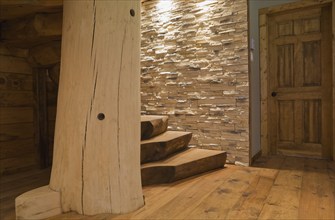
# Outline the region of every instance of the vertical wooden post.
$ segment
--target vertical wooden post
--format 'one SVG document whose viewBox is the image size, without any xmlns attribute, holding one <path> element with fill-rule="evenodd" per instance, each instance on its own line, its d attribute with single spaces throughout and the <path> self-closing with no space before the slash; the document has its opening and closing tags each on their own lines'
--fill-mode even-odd
<svg viewBox="0 0 335 220">
<path fill-rule="evenodd" d="M 75 211 L 81 214 L 92 215 L 103 213 L 126 213 L 135 210 L 144 205 L 141 185 L 140 166 L 140 0 L 82 0 L 80 1 L 64 1 L 61 65 L 55 134 L 53 164 L 50 185 L 23 194 L 16 199 L 16 213 L 19 219 L 40 219 L 49 217 L 60 212 Z"/>
<path fill-rule="evenodd" d="M 126 1 L 122 0 L 104 1 L 97 0 L 87 1 L 64 1 L 61 67 L 55 135 L 53 164 L 50 189 L 61 192 L 62 211 L 74 210 L 82 214 L 92 215 L 100 213 L 126 213 L 137 209 L 143 205 L 140 171 L 140 88 L 139 80 L 140 68 L 140 1 L 134 0 Z"/>
<path fill-rule="evenodd" d="M 45 168 L 50 165 L 50 160 L 48 134 L 48 122 L 47 103 L 46 80 L 46 75 L 47 73 L 45 69 L 34 68 L 35 87 L 36 107 L 35 106 L 36 116 L 36 136 L 36 140 L 38 147 L 40 158 L 40 164 L 41 168 Z"/>
</svg>

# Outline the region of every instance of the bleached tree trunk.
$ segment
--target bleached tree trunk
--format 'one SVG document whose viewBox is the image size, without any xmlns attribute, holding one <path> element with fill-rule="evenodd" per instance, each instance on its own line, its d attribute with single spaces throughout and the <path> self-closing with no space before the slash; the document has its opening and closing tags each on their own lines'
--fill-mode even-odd
<svg viewBox="0 0 335 220">
<path fill-rule="evenodd" d="M 140 171 L 140 88 L 140 0 L 74 0 L 64 2 L 61 66 L 55 135 L 53 167 L 50 185 L 51 190 L 60 192 L 62 211 L 68 211 L 72 210 L 87 215 L 102 213 L 126 213 L 137 209 L 143 205 Z"/>
</svg>

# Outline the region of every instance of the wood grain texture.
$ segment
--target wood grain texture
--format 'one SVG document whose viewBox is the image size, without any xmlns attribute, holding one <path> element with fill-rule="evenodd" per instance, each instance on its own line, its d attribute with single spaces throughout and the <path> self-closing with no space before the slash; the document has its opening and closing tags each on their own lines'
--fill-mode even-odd
<svg viewBox="0 0 335 220">
<path fill-rule="evenodd" d="M 15 219 L 15 198 L 21 194 L 29 190 L 48 184 L 50 176 L 50 168 L 45 170 L 32 170 L 15 174 L 9 175 L 0 179 L 0 195 L 3 196 L 0 201 L 1 205 L 0 206 L 0 218 L 4 220 L 11 220 Z"/>
<path fill-rule="evenodd" d="M 35 133 L 34 128 L 34 108 L 33 85 L 32 70 L 26 59 L 27 51 L 20 49 L 12 49 L 1 43 L 0 46 L 0 126 L 0 176 L 30 169 L 38 164 L 36 146 L 34 142 L 34 137 Z"/>
<path fill-rule="evenodd" d="M 147 185 L 167 183 L 172 182 L 192 176 L 208 171 L 224 167 L 225 162 L 227 157 L 226 152 L 210 150 L 198 149 L 189 149 L 166 159 L 156 162 L 144 164 L 141 167 L 142 184 L 143 186 Z"/>
<path fill-rule="evenodd" d="M 16 47 L 27 48 L 35 47 L 36 46 L 52 40 L 60 40 L 62 33 L 62 15 L 61 11 L 56 13 L 39 13 L 29 16 L 24 19 L 16 19 L 3 22 L 2 27 L 2 40 L 8 45 L 15 45 Z"/>
<path fill-rule="evenodd" d="M 0 63 L 0 72 L 9 73 L 31 74 L 32 74 L 32 69 L 28 63 L 25 58 L 18 57 L 12 56 L 1 56 Z"/>
<path fill-rule="evenodd" d="M 7 91 L 32 91 L 33 89 L 33 82 L 32 75 L 20 74 L 16 74 L 0 72 L 0 90 Z"/>
<path fill-rule="evenodd" d="M 11 141 L 7 141 L 1 142 L 0 149 L 0 159 L 11 158 L 18 156 L 22 156 L 30 154 L 35 152 L 36 151 L 36 147 L 34 138 L 28 138 L 26 139 L 20 139 Z"/>
<path fill-rule="evenodd" d="M 186 149 L 190 141 L 192 136 L 192 132 L 169 131 L 150 139 L 141 141 L 141 163 L 145 163 L 160 160 L 165 158 L 172 154 Z"/>
<path fill-rule="evenodd" d="M 141 118 L 141 140 L 148 139 L 152 137 L 156 136 L 166 131 L 167 130 L 168 122 L 168 116 L 164 116 L 142 115 Z"/>
<path fill-rule="evenodd" d="M 34 100 L 33 91 L 22 91 L 24 92 L 18 91 L 4 91 L 0 93 L 0 107 L 33 107 L 34 105 Z"/>
<path fill-rule="evenodd" d="M 30 49 L 29 52 L 29 62 L 35 67 L 51 67 L 56 64 L 60 62 L 61 54 L 61 41 L 53 41 L 45 44 L 39 45 Z M 61 20 L 63 19 L 59 18 L 57 18 Z"/>
<path fill-rule="evenodd" d="M 33 153 L 28 153 L 22 156 L 16 155 L 13 157 L 2 159 L 0 161 L 0 176 L 2 176 L 14 173 L 26 171 L 30 169 L 37 168 L 38 166 L 38 161 L 36 157 L 36 152 L 31 152 Z"/>
<path fill-rule="evenodd" d="M 50 13 L 52 12 L 59 11 L 61 8 L 63 4 L 63 0 L 36 0 L 32 1 L 22 0 L 14 0 L 16 1 L 8 0 L 1 0 L 0 3 L 0 20 L 4 20 L 13 19 L 31 14 L 38 12 Z"/>
<path fill-rule="evenodd" d="M 140 178 L 140 114 L 140 87 L 139 82 L 140 62 L 139 58 L 140 46 L 140 1 L 123 1 L 64 1 L 64 8 L 63 32 L 61 70 L 58 101 L 52 174 L 50 185 L 52 189 L 61 192 L 62 208 L 64 212 L 72 210 L 88 215 L 103 213 L 124 213 L 137 209 L 143 205 L 143 199 Z M 103 113 L 106 117 L 101 121 L 97 117 L 99 113 Z M 129 12 L 132 8 L 135 13 L 133 17 Z"/>
<path fill-rule="evenodd" d="M 53 220 L 72 219 L 80 220 L 107 219 L 190 219 L 196 212 L 200 213 L 198 219 L 213 219 L 219 216 L 223 219 L 261 219 L 261 215 L 270 219 L 275 219 L 280 210 L 287 205 L 288 209 L 282 216 L 291 219 L 335 219 L 333 204 L 335 197 L 334 187 L 335 181 L 335 162 L 329 161 L 280 157 L 261 157 L 255 163 L 255 167 L 243 167 L 231 165 L 225 165 L 225 169 L 216 171 L 169 184 L 143 187 L 146 205 L 137 211 L 123 215 L 102 214 L 93 216 L 85 216 L 72 212 L 49 218 Z M 44 171 L 30 171 L 30 172 L 12 175 L 0 180 L 0 195 L 6 195 L 7 199 L 1 200 L 0 210 L 1 219 L 12 220 L 15 216 L 13 195 L 21 194 L 23 190 L 46 184 L 49 179 L 48 172 Z M 206 208 L 205 203 L 208 207 L 219 206 L 217 210 Z M 298 207 L 289 206 L 295 203 Z M 285 204 L 288 199 L 292 200 Z"/>
<path fill-rule="evenodd" d="M 22 124 L 0 124 L 0 142 L 5 141 L 9 141 L 19 139 L 31 138 L 34 137 L 34 125 L 31 123 L 26 123 Z"/>
<path fill-rule="evenodd" d="M 268 8 L 260 11 L 261 67 L 261 74 L 262 86 L 261 93 L 262 129 L 261 140 L 263 153 L 281 153 L 289 155 L 297 155 L 322 158 L 330 158 L 335 147 L 332 137 L 334 123 L 330 123 L 329 118 L 334 118 L 332 107 L 334 99 L 331 92 L 335 88 L 330 83 L 335 76 L 331 61 L 332 51 L 330 47 L 325 47 L 331 43 L 331 17 L 332 1 L 309 1 L 289 4 Z M 279 103 L 293 102 L 291 114 L 281 114 L 277 107 L 284 106 Z M 293 138 L 293 142 L 280 141 L 280 134 L 289 139 Z M 277 92 L 277 97 L 271 97 L 272 92 Z M 293 12 L 283 12 L 291 9 L 297 9 Z M 282 124 L 277 128 L 278 122 Z M 304 8 L 309 11 L 304 13 Z M 291 78 L 293 72 L 295 77 Z M 280 11 L 283 13 L 274 14 Z M 268 35 L 271 40 L 268 42 Z M 288 17 L 286 13 L 291 13 Z M 274 119 L 278 121 L 273 123 Z"/>
<path fill-rule="evenodd" d="M 61 197 L 59 192 L 54 191 L 50 189 L 48 185 L 29 191 L 17 197 L 15 200 L 16 218 L 19 219 L 44 219 L 53 216 L 58 215 L 62 213 L 61 202 Z"/>
<path fill-rule="evenodd" d="M 33 123 L 34 119 L 34 109 L 31 107 L 2 107 L 4 108 L 0 108 L 0 124 L 7 124 L 26 123 Z"/>
</svg>

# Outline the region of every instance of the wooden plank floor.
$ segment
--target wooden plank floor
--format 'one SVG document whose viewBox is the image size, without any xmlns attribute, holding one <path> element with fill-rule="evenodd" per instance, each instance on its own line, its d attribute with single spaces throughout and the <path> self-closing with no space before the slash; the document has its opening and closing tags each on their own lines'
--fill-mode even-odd
<svg viewBox="0 0 335 220">
<path fill-rule="evenodd" d="M 172 184 L 144 187 L 146 205 L 138 211 L 124 215 L 112 215 L 104 214 L 87 217 L 73 213 L 69 213 L 54 217 L 49 220 L 68 219 L 84 220 L 97 219 L 248 219 L 335 219 L 335 162 L 289 157 L 260 158 L 253 167 L 243 167 L 231 165 L 226 165 L 225 169 L 212 172 Z M 0 219 L 13 219 L 15 215 L 14 210 L 14 198 L 21 193 L 32 188 L 47 184 L 49 176 L 49 170 L 6 177 L 1 179 L 1 214 Z"/>
</svg>

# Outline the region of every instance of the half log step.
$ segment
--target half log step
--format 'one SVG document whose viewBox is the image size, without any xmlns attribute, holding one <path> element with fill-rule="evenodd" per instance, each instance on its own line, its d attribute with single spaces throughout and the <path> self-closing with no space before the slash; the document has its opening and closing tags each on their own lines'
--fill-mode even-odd
<svg viewBox="0 0 335 220">
<path fill-rule="evenodd" d="M 144 115 L 141 119 L 141 166 L 142 186 L 146 185 L 168 183 L 216 169 L 223 168 L 225 164 L 227 155 L 225 151 L 219 151 L 191 148 L 187 148 L 192 136 L 192 132 L 171 131 L 167 131 L 168 123 L 168 116 Z"/>
<path fill-rule="evenodd" d="M 168 116 L 147 115 L 146 115 L 142 115 L 144 116 L 141 116 L 141 140 L 145 140 L 153 137 L 163 133 L 167 130 L 168 122 Z"/>
<path fill-rule="evenodd" d="M 144 163 L 156 161 L 163 159 L 175 153 L 186 149 L 190 141 L 192 136 L 192 132 L 169 131 L 164 132 L 164 133 L 150 139 L 141 141 L 141 163 Z"/>
<path fill-rule="evenodd" d="M 222 168 L 224 167 L 227 155 L 226 156 L 226 152 L 193 148 L 179 153 L 167 159 L 156 162 L 144 164 L 141 167 L 142 184 L 143 186 L 147 185 L 167 183 L 173 182 L 182 179 L 206 172 L 212 170 Z"/>
</svg>

